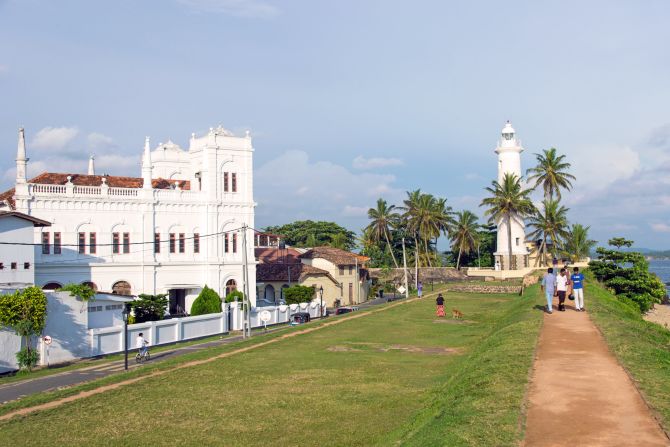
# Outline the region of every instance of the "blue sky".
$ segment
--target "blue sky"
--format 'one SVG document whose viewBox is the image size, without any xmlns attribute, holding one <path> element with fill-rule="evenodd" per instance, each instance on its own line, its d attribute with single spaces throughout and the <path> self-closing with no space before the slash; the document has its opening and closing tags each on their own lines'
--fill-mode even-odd
<svg viewBox="0 0 670 447">
<path fill-rule="evenodd" d="M 534 153 L 553 146 L 566 154 L 578 177 L 574 192 L 565 196 L 571 219 L 591 226 L 593 236 L 601 241 L 618 234 L 634 239 L 639 247 L 670 248 L 670 37 L 670 3 L 665 1 L 445 2 L 439 1 L 161 0 L 99 2 L 77 1 L 0 0 L 0 143 L 4 149 L 0 164 L 2 188 L 12 186 L 17 127 L 26 126 L 31 176 L 43 170 L 85 171 L 87 155 L 95 152 L 98 170 L 111 174 L 139 175 L 139 159 L 145 134 L 156 144 L 169 138 L 186 147 L 190 132 L 201 132 L 220 123 L 238 134 L 249 128 L 254 137 L 256 175 L 257 225 L 262 226 L 306 218 L 335 220 L 357 231 L 365 222 L 365 211 L 381 196 L 398 203 L 406 190 L 418 188 L 447 198 L 453 207 L 477 212 L 484 188 L 496 174 L 495 144 L 505 120 L 511 120 L 524 144 L 523 169 L 531 166 Z"/>
</svg>

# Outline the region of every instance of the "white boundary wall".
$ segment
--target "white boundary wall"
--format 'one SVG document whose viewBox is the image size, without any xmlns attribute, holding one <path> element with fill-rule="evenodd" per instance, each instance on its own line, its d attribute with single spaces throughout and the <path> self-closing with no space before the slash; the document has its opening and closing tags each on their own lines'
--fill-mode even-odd
<svg viewBox="0 0 670 447">
<path fill-rule="evenodd" d="M 151 346 L 166 344 L 220 334 L 235 330 L 241 330 L 243 323 L 243 315 L 241 303 L 236 302 L 225 305 L 222 313 L 202 315 L 128 325 L 128 349 L 135 349 L 135 338 L 141 331 Z M 308 312 L 312 318 L 318 318 L 320 302 L 262 307 L 258 308 L 252 307 L 250 318 L 252 328 L 265 325 L 260 320 L 260 314 L 264 309 L 271 313 L 271 320 L 267 322 L 268 326 L 277 324 L 288 323 L 292 315 L 299 312 Z M 90 356 L 102 355 L 116 353 L 123 351 L 123 325 L 105 328 L 89 329 Z"/>
</svg>

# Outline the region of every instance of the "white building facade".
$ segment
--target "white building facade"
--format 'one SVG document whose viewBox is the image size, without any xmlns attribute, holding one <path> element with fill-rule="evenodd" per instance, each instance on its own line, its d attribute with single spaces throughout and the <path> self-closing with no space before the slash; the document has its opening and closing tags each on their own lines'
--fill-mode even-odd
<svg viewBox="0 0 670 447">
<path fill-rule="evenodd" d="M 237 137 L 219 126 L 203 136 L 191 135 L 188 149 L 184 150 L 170 141 L 151 150 L 148 137 L 145 142 L 140 177 L 96 176 L 93 158 L 89 161 L 88 174 L 64 173 L 43 173 L 28 181 L 24 131 L 20 129 L 16 163 L 17 171 L 15 188 L 0 195 L 4 209 L 12 209 L 50 222 L 52 226 L 34 229 L 35 251 L 35 283 L 41 287 L 52 288 L 69 283 L 88 283 L 100 291 L 129 295 L 169 293 L 171 314 L 189 312 L 192 302 L 205 284 L 223 296 L 234 289 L 244 290 L 243 278 L 249 277 L 248 290 L 255 292 L 253 170 L 253 148 L 250 136 Z M 248 275 L 243 275 L 245 238 L 249 268 Z M 249 298 L 255 304 L 255 293 Z"/>
<path fill-rule="evenodd" d="M 525 224 L 523 219 L 513 214 L 511 221 L 512 260 L 509 256 L 509 246 L 508 223 L 504 220 L 497 222 L 497 250 L 494 254 L 497 263 L 504 269 L 509 269 L 511 264 L 512 269 L 524 268 L 528 266 L 529 253 L 525 243 Z M 511 174 L 521 179 L 521 153 L 523 149 L 510 122 L 508 120 L 502 131 L 502 136 L 495 150 L 498 157 L 498 183 L 502 185 L 505 174 Z"/>
</svg>

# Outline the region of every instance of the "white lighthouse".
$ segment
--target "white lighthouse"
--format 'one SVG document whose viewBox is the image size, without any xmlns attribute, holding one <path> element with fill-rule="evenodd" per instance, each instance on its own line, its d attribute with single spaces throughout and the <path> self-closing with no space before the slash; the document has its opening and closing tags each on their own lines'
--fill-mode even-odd
<svg viewBox="0 0 670 447">
<path fill-rule="evenodd" d="M 507 222 L 504 220 L 497 222 L 497 250 L 494 254 L 496 261 L 502 269 L 516 269 L 523 268 L 528 265 L 528 252 L 525 242 L 525 225 L 523 220 L 517 216 L 512 216 L 511 223 L 511 235 L 513 259 L 509 260 L 509 251 Z M 502 137 L 499 142 L 495 151 L 498 156 L 498 181 L 501 185 L 505 174 L 512 174 L 520 178 L 521 176 L 521 161 L 520 156 L 523 149 L 520 142 L 516 137 L 515 131 L 510 122 L 508 120 L 502 131 Z"/>
</svg>

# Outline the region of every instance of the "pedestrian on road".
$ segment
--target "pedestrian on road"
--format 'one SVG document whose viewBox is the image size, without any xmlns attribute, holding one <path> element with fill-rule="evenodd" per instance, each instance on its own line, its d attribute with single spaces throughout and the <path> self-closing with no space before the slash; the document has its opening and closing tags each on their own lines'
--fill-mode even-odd
<svg viewBox="0 0 670 447">
<path fill-rule="evenodd" d="M 442 295 L 442 293 L 439 293 L 436 299 L 437 311 L 437 316 L 440 317 L 445 317 L 444 304 L 444 299 Z"/>
<path fill-rule="evenodd" d="M 551 314 L 553 309 L 553 298 L 556 288 L 556 277 L 553 272 L 554 272 L 553 268 L 548 268 L 546 273 L 543 278 L 541 284 L 541 288 L 544 292 L 546 297 L 547 303 L 547 313 Z"/>
<path fill-rule="evenodd" d="M 558 277 L 556 277 L 556 288 L 559 301 L 559 306 L 558 311 L 565 311 L 565 304 L 564 304 L 566 296 L 570 282 L 565 268 L 562 268 Z"/>
<path fill-rule="evenodd" d="M 579 267 L 574 267 L 572 276 L 571 274 L 571 279 L 573 286 L 573 292 L 575 303 L 575 307 L 577 311 L 585 311 L 584 306 L 584 300 L 583 287 L 584 275 L 579 272 Z"/>
<path fill-rule="evenodd" d="M 421 281 L 419 281 L 417 287 L 417 293 L 419 298 L 423 297 L 422 296 L 422 292 L 423 286 Z"/>
</svg>

